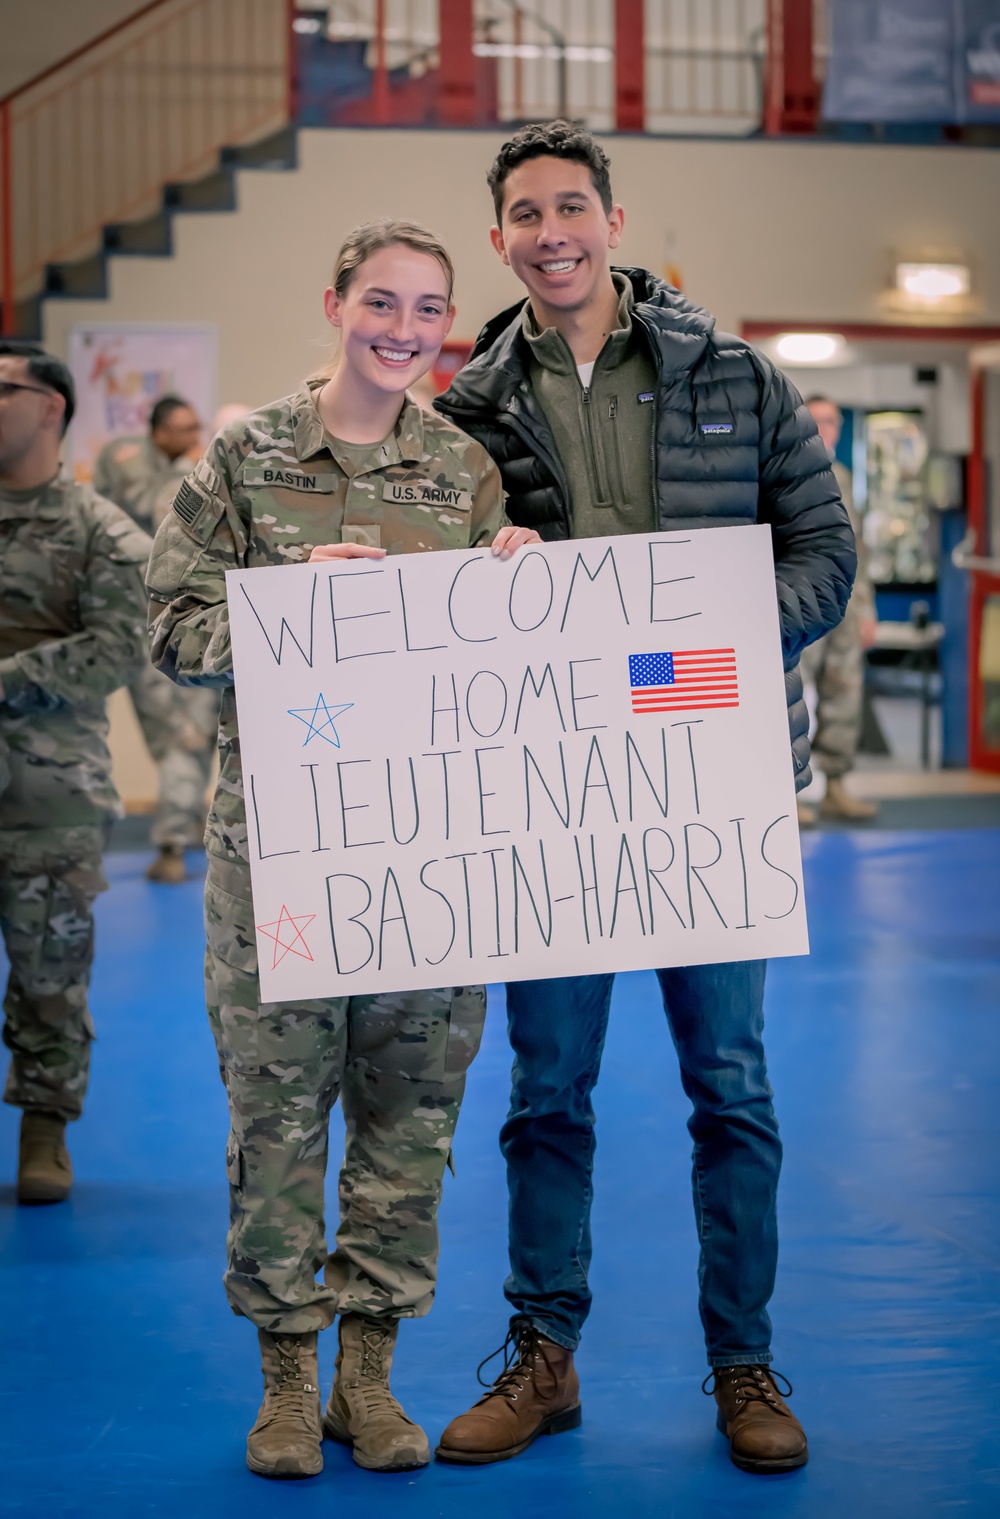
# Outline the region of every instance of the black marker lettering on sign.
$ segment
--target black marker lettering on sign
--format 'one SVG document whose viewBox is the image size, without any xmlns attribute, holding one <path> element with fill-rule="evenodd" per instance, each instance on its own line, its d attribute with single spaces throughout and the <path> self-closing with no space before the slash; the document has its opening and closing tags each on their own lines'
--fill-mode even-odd
<svg viewBox="0 0 1000 1519">
<path fill-rule="evenodd" d="M 511 847 L 512 863 L 514 916 L 514 944 L 515 954 L 520 948 L 520 898 L 519 877 L 523 884 L 539 933 L 546 948 L 551 946 L 553 927 L 552 903 L 543 841 L 539 839 L 538 844 L 542 879 L 539 895 L 543 892 L 546 906 L 546 925 L 543 924 L 535 894 L 516 846 Z"/>
<path fill-rule="evenodd" d="M 667 902 L 682 928 L 687 928 L 688 924 L 680 912 L 663 883 L 659 878 L 670 870 L 676 857 L 676 852 L 672 837 L 667 831 L 658 827 L 651 827 L 644 830 L 642 841 L 643 867 L 647 890 L 647 901 L 650 935 L 655 935 L 655 917 L 653 891 L 654 884 Z M 669 858 L 665 864 L 653 865 L 650 859 L 650 837 L 657 834 L 661 840 L 665 839 L 670 851 Z"/>
<path fill-rule="evenodd" d="M 397 572 L 399 586 L 400 602 L 404 635 L 404 644 L 407 652 L 424 652 L 442 649 L 448 646 L 444 644 L 421 645 L 410 643 L 410 637 L 406 603 L 403 584 L 403 576 L 402 569 L 398 567 Z"/>
<path fill-rule="evenodd" d="M 391 615 L 388 609 L 341 614 L 337 614 L 333 583 L 337 580 L 357 581 L 373 576 L 383 576 L 384 570 L 356 570 L 332 573 L 329 578 L 329 596 L 333 633 L 335 662 L 339 663 L 354 659 L 397 653 L 396 648 L 381 648 L 357 649 L 353 652 L 343 652 L 341 645 L 341 635 L 338 630 L 343 625 Z"/>
<path fill-rule="evenodd" d="M 261 629 L 275 663 L 280 666 L 283 658 L 286 633 L 310 669 L 313 665 L 314 631 L 314 616 L 316 589 L 318 575 L 314 573 L 309 600 L 308 636 L 303 632 L 301 642 L 286 618 L 282 616 L 275 645 L 248 593 L 244 583 L 240 582 L 240 590 Z M 304 647 L 308 644 L 308 654 Z"/>
<path fill-rule="evenodd" d="M 508 614 L 512 627 L 521 632 L 533 632 L 544 623 L 552 610 L 554 598 L 554 580 L 547 558 L 537 550 L 526 552 L 522 551 L 518 558 L 518 563 L 513 576 L 508 601 Z M 536 621 L 519 623 L 514 613 L 514 603 L 519 581 L 530 565 L 532 574 L 536 571 L 532 561 L 537 561 L 545 578 L 541 581 L 542 595 L 537 605 L 529 615 L 536 615 Z M 521 593 L 521 601 L 529 601 L 533 595 L 530 589 Z M 544 600 L 544 608 L 538 616 L 538 607 Z"/>
<path fill-rule="evenodd" d="M 411 935 L 404 905 L 396 876 L 392 868 L 388 867 L 385 872 L 380 909 L 378 952 L 378 969 L 382 970 L 384 963 L 384 943 L 386 925 L 393 923 L 402 923 L 411 964 L 415 968 L 416 964 Z M 394 898 L 394 905 L 398 908 L 398 912 L 392 914 L 386 913 L 389 902 L 390 881 Z"/>
<path fill-rule="evenodd" d="M 448 758 L 462 754 L 460 750 L 440 751 L 436 753 L 424 753 L 421 757 L 432 758 L 440 758 L 442 762 L 442 771 L 445 829 L 444 837 L 446 841 L 450 838 L 450 783 L 448 765 Z M 455 710 L 457 714 L 457 703 Z"/>
<path fill-rule="evenodd" d="M 303 764 L 301 768 L 307 769 L 310 773 L 316 835 L 316 843 L 311 852 L 328 852 L 330 846 L 324 846 L 322 842 L 322 833 L 318 794 L 315 771 L 318 767 L 317 762 Z"/>
<path fill-rule="evenodd" d="M 704 824 L 693 823 L 684 825 L 685 849 L 685 868 L 688 902 L 692 929 L 696 924 L 692 879 L 696 879 L 704 892 L 723 927 L 729 927 L 709 888 L 702 879 L 701 871 L 710 869 L 722 859 L 723 847 L 717 834 Z M 712 859 L 695 863 L 692 857 L 691 840 L 695 830 L 710 836 L 716 847 L 716 851 Z"/>
<path fill-rule="evenodd" d="M 415 839 L 420 827 L 420 813 L 413 758 L 408 756 L 410 784 L 412 799 L 413 827 L 408 837 L 402 839 L 396 829 L 396 812 L 393 795 L 391 760 L 386 757 L 386 773 L 391 829 L 395 842 L 400 845 L 407 845 Z"/>
<path fill-rule="evenodd" d="M 527 746 L 523 746 L 525 810 L 525 831 L 531 833 L 531 786 L 529 764 L 534 770 L 555 812 L 563 826 L 568 829 L 570 825 L 570 801 L 564 749 L 561 739 L 558 744 L 558 751 L 561 770 L 563 806 L 561 807 L 547 781 L 536 758 Z"/>
<path fill-rule="evenodd" d="M 628 794 L 628 815 L 630 823 L 635 821 L 633 774 L 633 757 L 663 818 L 667 819 L 669 801 L 667 751 L 665 729 L 660 728 L 662 771 L 662 799 L 658 792 L 631 732 L 626 730 L 625 739 Z"/>
<path fill-rule="evenodd" d="M 461 576 L 469 569 L 482 562 L 483 555 L 475 555 L 465 560 L 454 575 L 447 599 L 447 606 L 449 621 L 455 635 L 463 642 L 484 642 L 497 640 L 495 634 L 478 637 L 462 633 L 456 624 L 453 604 L 456 587 Z"/>
<path fill-rule="evenodd" d="M 372 890 L 362 877 L 345 873 L 336 873 L 326 876 L 328 913 L 335 963 L 338 975 L 351 975 L 363 970 L 372 960 L 374 953 L 374 940 L 370 932 L 360 919 L 372 904 Z M 368 954 L 356 964 L 349 966 L 342 963 L 337 928 L 337 915 L 334 904 L 334 882 L 355 882 L 363 888 L 366 895 L 364 903 L 354 914 L 348 914 L 342 923 L 355 925 L 367 941 Z"/>
<path fill-rule="evenodd" d="M 609 546 L 605 551 L 595 570 L 592 574 L 582 552 L 577 553 L 571 578 L 559 631 L 564 631 L 577 580 L 577 573 L 582 568 L 586 578 L 593 586 L 606 564 L 610 565 L 615 584 L 619 604 L 625 624 L 629 626 L 629 619 L 623 594 L 613 547 Z"/>
<path fill-rule="evenodd" d="M 255 776 L 251 773 L 250 782 L 251 801 L 254 815 L 256 831 L 258 852 L 258 858 L 262 860 L 279 856 L 296 854 L 301 853 L 299 849 L 280 850 L 264 852 L 263 848 L 260 818 L 256 793 Z"/>
<path fill-rule="evenodd" d="M 613 938 L 618 919 L 620 899 L 624 896 L 634 896 L 634 903 L 642 936 L 646 937 L 646 928 L 642 910 L 641 898 L 634 864 L 626 833 L 621 833 L 616 875 L 613 912 L 609 938 Z M 626 860 L 628 867 L 628 879 L 631 885 L 622 885 Z"/>
<path fill-rule="evenodd" d="M 553 671 L 550 663 L 545 664 L 540 680 L 536 682 L 532 669 L 529 665 L 525 671 L 518 699 L 514 725 L 514 734 L 518 732 L 526 689 L 530 683 L 535 699 L 539 700 L 546 685 L 550 687 L 552 696 L 562 732 L 567 732 Z"/>
<path fill-rule="evenodd" d="M 599 892 L 595 840 L 593 834 L 589 835 L 590 855 L 589 869 L 590 873 L 590 885 L 585 875 L 583 859 L 581 853 L 579 835 L 574 835 L 574 845 L 580 881 L 584 931 L 587 944 L 591 942 L 590 928 L 587 901 L 587 896 L 593 894 L 598 934 L 602 939 L 604 934 Z"/>
<path fill-rule="evenodd" d="M 425 877 L 425 872 L 433 865 L 440 863 L 436 858 L 422 864 L 419 874 L 419 880 L 425 889 L 441 899 L 450 917 L 450 935 L 448 943 L 442 954 L 438 958 L 434 959 L 425 956 L 425 963 L 432 966 L 440 964 L 450 953 L 454 945 L 457 932 L 457 921 L 455 912 L 447 895 L 431 884 Z"/>
<path fill-rule="evenodd" d="M 664 623 L 688 619 L 703 614 L 698 610 L 677 612 L 672 615 L 656 615 L 656 593 L 659 587 L 695 580 L 695 575 L 675 576 L 661 579 L 657 578 L 654 550 L 671 550 L 682 545 L 691 543 L 690 539 L 660 542 L 650 542 L 648 546 L 650 587 L 649 614 L 650 623 Z"/>
<path fill-rule="evenodd" d="M 771 869 L 784 876 L 791 882 L 794 889 L 794 894 L 791 904 L 784 913 L 774 914 L 765 913 L 765 917 L 776 920 L 786 917 L 793 911 L 797 903 L 799 894 L 799 886 L 795 877 L 788 871 L 773 862 L 768 856 L 765 849 L 771 831 L 781 822 L 788 818 L 788 814 L 783 814 L 773 821 L 764 832 L 761 843 L 761 855 L 765 863 Z"/>
</svg>

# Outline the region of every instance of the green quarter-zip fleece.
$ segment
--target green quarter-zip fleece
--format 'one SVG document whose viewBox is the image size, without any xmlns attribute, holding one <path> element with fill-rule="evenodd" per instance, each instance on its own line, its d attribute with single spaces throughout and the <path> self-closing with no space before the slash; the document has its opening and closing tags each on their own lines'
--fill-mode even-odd
<svg viewBox="0 0 1000 1519">
<path fill-rule="evenodd" d="M 529 301 L 523 308 L 522 329 L 531 351 L 530 377 L 533 391 L 549 422 L 569 486 L 573 538 L 653 531 L 655 527 L 653 475 L 656 369 L 652 354 L 632 321 L 633 292 L 630 282 L 618 274 L 613 276 L 620 295 L 617 328 L 608 335 L 595 363 L 589 386 L 583 386 L 572 351 L 557 328 L 538 329 Z"/>
</svg>

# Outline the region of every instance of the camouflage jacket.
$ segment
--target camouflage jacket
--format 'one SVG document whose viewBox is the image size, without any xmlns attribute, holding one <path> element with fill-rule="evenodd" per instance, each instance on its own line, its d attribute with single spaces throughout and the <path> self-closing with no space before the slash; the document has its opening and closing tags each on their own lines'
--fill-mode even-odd
<svg viewBox="0 0 1000 1519">
<path fill-rule="evenodd" d="M 93 487 L 98 493 L 112 501 L 123 510 L 145 531 L 153 535 L 157 525 L 156 505 L 167 487 L 173 495 L 191 467 L 191 459 L 185 456 L 172 462 L 147 436 L 112 439 L 101 451 L 94 466 Z"/>
<path fill-rule="evenodd" d="M 121 810 L 112 781 L 105 699 L 140 666 L 146 648 L 142 571 L 152 544 L 124 513 L 88 488 L 60 476 L 38 491 L 0 492 L 0 678 L 4 694 L 0 707 L 0 735 L 7 744 L 10 781 L 0 800 L 0 829 L 91 825 Z"/>
<path fill-rule="evenodd" d="M 249 862 L 224 573 L 230 569 L 307 561 L 314 547 L 336 542 L 364 542 L 397 553 L 476 547 L 490 542 L 506 520 L 499 473 L 484 448 L 438 415 L 424 412 L 408 397 L 394 432 L 381 443 L 364 447 L 342 444 L 325 433 L 314 399 L 324 380 L 314 380 L 293 395 L 242 418 L 216 436 L 203 459 L 180 488 L 169 515 L 157 533 L 148 573 L 153 663 L 180 684 L 224 687 L 220 724 L 220 779 L 207 824 L 206 845 L 209 853 L 233 862 Z"/>
</svg>

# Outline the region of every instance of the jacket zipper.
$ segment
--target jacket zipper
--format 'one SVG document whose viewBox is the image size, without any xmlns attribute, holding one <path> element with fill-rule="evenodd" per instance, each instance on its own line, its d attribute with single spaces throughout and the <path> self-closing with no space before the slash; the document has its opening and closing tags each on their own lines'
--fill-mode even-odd
<svg viewBox="0 0 1000 1519">
<path fill-rule="evenodd" d="M 621 449 L 621 439 L 617 420 L 618 412 L 618 397 L 615 395 L 610 398 L 609 409 L 609 421 L 611 425 L 615 463 L 617 476 L 617 488 L 619 504 L 623 506 L 627 505 L 626 484 L 624 462 Z"/>
<path fill-rule="evenodd" d="M 595 487 L 595 508 L 608 510 L 614 504 L 608 487 L 598 435 L 594 423 L 590 387 L 583 387 L 582 394 L 585 422 L 585 433 L 589 455 L 589 472 Z"/>
</svg>

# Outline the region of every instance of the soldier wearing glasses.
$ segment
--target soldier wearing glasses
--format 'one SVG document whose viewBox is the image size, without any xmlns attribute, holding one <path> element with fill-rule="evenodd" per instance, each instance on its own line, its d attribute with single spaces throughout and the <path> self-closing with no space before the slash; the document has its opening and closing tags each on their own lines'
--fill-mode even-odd
<svg viewBox="0 0 1000 1519">
<path fill-rule="evenodd" d="M 12 1053 L 3 1099 L 21 1109 L 18 1200 L 32 1203 L 59 1202 L 71 1191 L 72 1171 L 65 1141 L 65 1124 L 81 1115 L 88 1078 L 92 1026 L 87 994 L 94 949 L 93 900 L 107 885 L 101 863 L 108 825 L 120 812 L 107 745 L 106 697 L 133 676 L 146 647 L 143 571 L 152 543 L 121 510 L 59 471 L 60 446 L 75 405 L 72 379 L 66 366 L 34 344 L 0 339 L 0 760 L 0 924 L 11 967 L 4 1003 L 3 1040 Z"/>
</svg>

